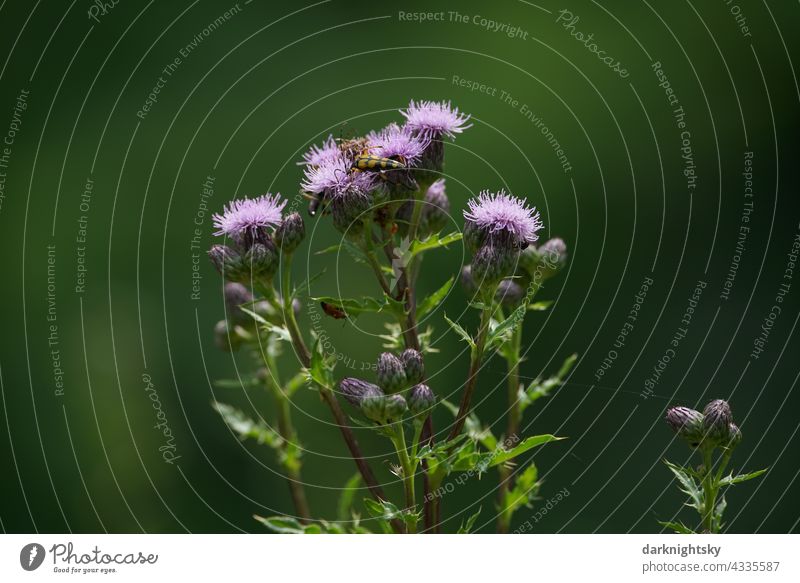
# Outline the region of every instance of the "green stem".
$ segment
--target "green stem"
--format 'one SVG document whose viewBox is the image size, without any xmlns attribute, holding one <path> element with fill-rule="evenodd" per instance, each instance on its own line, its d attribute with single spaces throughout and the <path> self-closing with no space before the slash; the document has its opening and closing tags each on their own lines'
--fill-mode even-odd
<svg viewBox="0 0 800 583">
<path fill-rule="evenodd" d="M 467 380 L 465 390 L 462 397 L 456 420 L 450 433 L 447 440 L 452 440 L 460 434 L 466 419 L 470 411 L 471 400 L 473 395 L 484 354 L 486 338 L 492 313 L 492 308 L 488 305 L 481 311 L 481 319 L 475 346 L 471 354 L 471 361 Z"/>
<path fill-rule="evenodd" d="M 414 481 L 416 469 L 416 464 L 414 464 L 408 454 L 403 426 L 402 422 L 398 422 L 393 432 L 394 436 L 392 440 L 395 446 L 402 469 L 406 509 L 413 513 L 416 509 L 415 486 Z M 407 532 L 411 534 L 416 533 L 416 520 L 409 520 L 407 523 Z"/>
<path fill-rule="evenodd" d="M 509 409 L 505 439 L 514 440 L 519 431 L 521 416 L 519 401 L 519 375 L 520 349 L 522 333 L 522 326 L 520 325 L 513 331 L 506 357 L 508 372 L 507 385 Z M 507 497 L 513 486 L 514 481 L 510 470 L 501 464 L 498 468 L 500 484 L 499 493 L 499 500 L 500 510 L 497 520 L 497 533 L 509 533 L 513 513 L 509 511 Z"/>
<path fill-rule="evenodd" d="M 703 474 L 702 484 L 704 495 L 704 500 L 702 518 L 704 530 L 709 533 L 714 533 L 714 520 L 713 518 L 716 499 L 717 488 L 715 488 L 715 482 L 713 470 L 713 447 L 704 446 L 702 451 L 703 455 L 704 475 Z"/>
<path fill-rule="evenodd" d="M 359 445 L 331 387 L 317 385 L 322 399 L 330 409 L 344 439 L 353 459 L 373 497 L 377 500 L 388 500 L 361 452 Z M 289 332 L 292 343 L 303 367 L 307 369 L 311 366 L 311 354 L 306 346 L 294 315 L 290 290 L 291 286 L 291 255 L 286 254 L 283 258 L 281 269 L 281 275 L 283 299 L 282 306 L 284 321 Z M 399 533 L 401 526 L 399 521 L 393 521 L 392 526 Z"/>
</svg>

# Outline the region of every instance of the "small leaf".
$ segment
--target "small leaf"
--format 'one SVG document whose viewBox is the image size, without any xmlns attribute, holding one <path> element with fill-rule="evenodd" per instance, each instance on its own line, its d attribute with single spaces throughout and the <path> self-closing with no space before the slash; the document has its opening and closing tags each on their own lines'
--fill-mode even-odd
<svg viewBox="0 0 800 583">
<path fill-rule="evenodd" d="M 269 529 L 276 533 L 283 534 L 304 534 L 306 528 L 295 519 L 290 517 L 283 516 L 263 517 L 256 515 L 253 517 L 263 524 Z"/>
<path fill-rule="evenodd" d="M 728 486 L 736 484 L 750 480 L 760 476 L 766 472 L 769 469 L 767 468 L 750 473 L 746 474 L 741 474 L 736 476 L 730 475 L 720 480 L 719 484 L 722 488 L 722 486 Z"/>
<path fill-rule="evenodd" d="M 504 320 L 496 324 L 490 331 L 487 341 L 487 346 L 498 348 L 509 340 L 514 331 L 521 325 L 524 319 L 526 308 L 525 304 L 523 303 L 512 311 Z"/>
<path fill-rule="evenodd" d="M 306 370 L 307 380 L 317 384 L 317 385 L 327 389 L 332 389 L 335 384 L 333 374 L 336 362 L 336 355 L 325 355 L 321 350 L 319 338 L 317 338 L 313 346 L 310 367 Z"/>
<path fill-rule="evenodd" d="M 456 534 L 469 534 L 472 530 L 474 524 L 481 513 L 482 507 L 478 507 L 480 508 L 475 513 L 468 517 L 465 523 L 463 521 Z"/>
<path fill-rule="evenodd" d="M 231 389 L 250 388 L 259 386 L 260 382 L 257 378 L 244 378 L 240 379 L 219 379 L 214 381 L 214 386 L 224 389 Z"/>
<path fill-rule="evenodd" d="M 669 528 L 680 534 L 696 534 L 696 532 L 682 523 L 683 522 L 661 522 L 660 520 L 659 524 L 665 528 Z"/>
<path fill-rule="evenodd" d="M 546 301 L 540 301 L 529 304 L 527 309 L 530 311 L 545 311 L 554 303 L 551 299 Z"/>
<path fill-rule="evenodd" d="M 452 287 L 455 278 L 451 277 L 444 285 L 423 300 L 417 307 L 417 318 L 420 319 L 438 306 L 447 295 Z"/>
<path fill-rule="evenodd" d="M 433 234 L 423 240 L 417 240 L 413 241 L 408 252 L 409 254 L 409 259 L 422 252 L 437 248 L 444 247 L 450 244 L 458 241 L 462 239 L 462 233 L 458 232 L 453 232 L 441 238 L 439 234 Z"/>
<path fill-rule="evenodd" d="M 472 439 L 477 441 L 483 445 L 487 450 L 492 451 L 497 447 L 497 440 L 488 426 L 483 426 L 474 411 L 466 416 L 464 427 L 464 433 Z M 458 414 L 458 406 L 446 400 L 440 401 L 451 413 L 455 418 Z"/>
<path fill-rule="evenodd" d="M 512 490 L 505 493 L 501 506 L 500 511 L 510 517 L 518 510 L 524 506 L 530 507 L 533 500 L 539 492 L 538 469 L 532 462 L 517 478 Z"/>
<path fill-rule="evenodd" d="M 520 389 L 518 396 L 520 403 L 520 409 L 522 413 L 539 398 L 548 397 L 551 391 L 562 385 L 564 379 L 574 365 L 577 359 L 577 355 L 573 354 L 566 358 L 557 374 L 543 381 L 538 378 L 531 382 L 524 390 Z"/>
<path fill-rule="evenodd" d="M 493 453 L 489 467 L 493 467 L 506 462 L 534 448 L 547 443 L 563 439 L 550 434 L 545 434 L 541 435 L 533 436 L 524 439 L 520 444 L 509 450 L 506 450 L 501 447 L 497 448 Z"/>
<path fill-rule="evenodd" d="M 445 320 L 455 332 L 459 335 L 461 339 L 465 341 L 469 344 L 471 348 L 475 349 L 476 345 L 474 341 L 470 335 L 466 331 L 463 327 L 449 319 L 445 313 L 444 318 Z"/>
</svg>

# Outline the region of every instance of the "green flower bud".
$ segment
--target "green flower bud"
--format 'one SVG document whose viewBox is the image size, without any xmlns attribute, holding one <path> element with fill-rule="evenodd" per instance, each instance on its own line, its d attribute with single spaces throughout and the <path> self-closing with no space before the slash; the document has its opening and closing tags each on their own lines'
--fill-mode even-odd
<svg viewBox="0 0 800 583">
<path fill-rule="evenodd" d="M 246 267 L 250 269 L 254 280 L 259 279 L 270 281 L 276 272 L 279 264 L 278 257 L 273 243 L 270 241 L 266 243 L 254 243 L 245 254 L 243 261 Z"/>
<path fill-rule="evenodd" d="M 729 405 L 725 400 L 718 399 L 707 404 L 704 410 L 703 428 L 706 439 L 715 444 L 727 444 L 731 438 L 730 427 L 732 423 L 732 413 Z"/>
<path fill-rule="evenodd" d="M 467 221 L 464 226 L 463 233 L 463 239 L 469 251 L 474 254 L 482 247 L 486 237 L 485 231 L 477 226 L 473 221 Z"/>
<path fill-rule="evenodd" d="M 487 244 L 481 247 L 474 255 L 471 269 L 471 273 L 475 281 L 481 289 L 495 289 L 500 280 L 512 274 L 519 252 L 511 247 L 502 247 Z"/>
<path fill-rule="evenodd" d="M 248 266 L 244 262 L 243 258 L 237 249 L 224 245 L 213 245 L 208 252 L 209 259 L 221 275 L 229 281 L 240 282 L 245 282 L 249 280 L 250 271 Z"/>
<path fill-rule="evenodd" d="M 408 407 L 405 398 L 398 394 L 390 395 L 385 398 L 386 402 L 385 409 L 387 422 L 392 421 L 401 420 Z"/>
<path fill-rule="evenodd" d="M 408 384 L 413 384 L 421 382 L 424 376 L 424 363 L 422 354 L 418 351 L 414 349 L 406 349 L 401 355 L 401 359 L 403 363 L 405 374 Z"/>
<path fill-rule="evenodd" d="M 559 238 L 553 238 L 541 245 L 538 249 L 530 246 L 521 252 L 519 258 L 519 267 L 532 281 L 540 283 L 550 278 L 559 272 L 566 265 L 567 255 L 566 245 L 563 240 Z"/>
<path fill-rule="evenodd" d="M 240 307 L 244 305 L 249 309 L 252 309 L 253 296 L 250 292 L 247 287 L 237 282 L 227 282 L 224 287 L 224 299 L 226 307 L 226 314 L 229 319 L 234 322 L 246 322 L 252 320 L 252 317 L 242 311 Z"/>
<path fill-rule="evenodd" d="M 388 393 L 395 393 L 405 388 L 406 384 L 406 375 L 404 366 L 400 359 L 392 353 L 385 352 L 380 355 L 377 365 L 377 376 L 378 384 L 382 389 Z"/>
<path fill-rule="evenodd" d="M 305 235 L 304 221 L 299 213 L 295 212 L 286 216 L 276 230 L 274 236 L 275 245 L 281 253 L 290 254 L 294 252 L 303 240 Z"/>
<path fill-rule="evenodd" d="M 522 287 L 517 282 L 512 279 L 506 278 L 499 283 L 495 296 L 495 301 L 499 303 L 504 307 L 509 308 L 515 308 L 519 305 L 525 293 Z"/>
<path fill-rule="evenodd" d="M 677 435 L 688 442 L 692 447 L 696 447 L 700 444 L 704 437 L 703 414 L 693 409 L 679 406 L 668 409 L 666 415 L 665 419 L 668 424 Z"/>
<path fill-rule="evenodd" d="M 408 404 L 409 411 L 413 415 L 428 414 L 436 402 L 436 398 L 432 390 L 425 384 L 420 383 L 413 387 L 409 393 Z"/>
<path fill-rule="evenodd" d="M 363 399 L 367 397 L 383 397 L 383 392 L 377 386 L 357 378 L 350 377 L 341 380 L 339 384 L 339 390 L 343 397 L 351 404 L 357 407 L 361 407 Z"/>
</svg>

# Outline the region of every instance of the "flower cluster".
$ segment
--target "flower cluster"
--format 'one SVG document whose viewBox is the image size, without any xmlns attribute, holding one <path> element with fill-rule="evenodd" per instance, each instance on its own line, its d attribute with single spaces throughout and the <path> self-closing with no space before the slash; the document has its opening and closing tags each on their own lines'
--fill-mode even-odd
<svg viewBox="0 0 800 583">
<path fill-rule="evenodd" d="M 429 233 L 444 225 L 449 204 L 444 193 L 444 182 L 436 183 L 429 170 L 442 173 L 444 154 L 441 138 L 446 135 L 451 138 L 469 127 L 466 122 L 469 118 L 446 102 L 412 101 L 407 110 L 400 110 L 406 120 L 405 124 L 392 123 L 378 131 L 371 131 L 364 137 L 338 141 L 330 136 L 320 145 L 314 145 L 303 155 L 304 175 L 301 187 L 312 200 L 309 209 L 312 215 L 320 205 L 330 208 L 335 228 L 351 238 L 361 238 L 366 223 L 373 217 L 378 224 L 392 223 L 396 212 L 400 224 L 410 222 L 410 205 L 402 203 L 413 193 L 419 190 L 431 192 L 428 206 L 438 207 L 441 212 L 430 210 L 421 217 L 423 230 Z M 372 156 L 381 162 L 362 168 L 358 167 L 357 160 Z"/>
<path fill-rule="evenodd" d="M 378 360 L 376 370 L 377 384 L 370 383 L 361 379 L 349 377 L 340 381 L 339 390 L 346 400 L 354 406 L 360 409 L 367 418 L 381 425 L 402 420 L 406 412 L 415 417 L 427 414 L 436 402 L 435 396 L 430 388 L 422 382 L 424 377 L 424 365 L 421 353 L 413 349 L 407 349 L 398 356 L 389 352 L 382 353 Z"/>
<path fill-rule="evenodd" d="M 710 402 L 706 405 L 702 413 L 698 411 L 687 407 L 679 406 L 668 409 L 665 418 L 667 423 L 677 435 L 689 443 L 690 447 L 733 448 L 740 443 L 742 436 L 740 429 L 733 421 L 730 406 L 726 401 L 718 399 Z"/>
</svg>

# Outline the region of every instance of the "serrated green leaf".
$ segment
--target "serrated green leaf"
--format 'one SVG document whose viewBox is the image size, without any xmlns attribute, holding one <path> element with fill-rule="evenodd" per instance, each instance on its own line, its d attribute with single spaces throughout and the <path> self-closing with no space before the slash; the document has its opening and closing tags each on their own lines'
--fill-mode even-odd
<svg viewBox="0 0 800 583">
<path fill-rule="evenodd" d="M 336 362 L 335 355 L 325 355 L 321 350 L 319 338 L 317 338 L 314 343 L 312 351 L 310 367 L 306 371 L 307 379 L 326 389 L 332 389 L 335 385 L 333 374 Z"/>
<path fill-rule="evenodd" d="M 462 522 L 462 523 L 457 532 L 457 534 L 469 534 L 473 528 L 474 524 L 481 513 L 482 507 L 478 507 L 480 508 L 473 514 L 467 518 L 466 522 Z"/>
<path fill-rule="evenodd" d="M 488 426 L 483 426 L 474 411 L 468 414 L 465 420 L 464 429 L 464 434 L 472 439 L 476 440 L 488 450 L 493 451 L 497 446 L 497 440 Z M 448 409 L 453 416 L 457 418 L 459 407 L 447 400 L 441 400 L 443 406 Z"/>
<path fill-rule="evenodd" d="M 476 349 L 476 344 L 472 338 L 466 330 L 458 324 L 449 319 L 446 314 L 443 315 L 444 319 L 453 330 L 458 334 L 460 338 L 468 343 L 472 349 Z"/>
<path fill-rule="evenodd" d="M 438 233 L 430 235 L 430 236 L 423 240 L 416 240 L 411 243 L 408 253 L 409 253 L 409 259 L 425 251 L 446 246 L 462 239 L 462 232 L 453 232 L 441 238 Z"/>
<path fill-rule="evenodd" d="M 491 455 L 491 461 L 488 467 L 493 467 L 506 462 L 538 446 L 554 441 L 565 439 L 549 434 L 545 434 L 524 438 L 520 444 L 509 450 L 498 447 Z"/>
<path fill-rule="evenodd" d="M 736 484 L 750 480 L 760 476 L 767 472 L 768 468 L 767 468 L 746 474 L 741 474 L 736 476 L 730 475 L 721 479 L 719 483 L 720 487 L 727 486 Z"/>
<path fill-rule="evenodd" d="M 577 359 L 577 355 L 573 354 L 565 359 L 559 371 L 548 379 L 542 380 L 538 378 L 534 380 L 524 389 L 520 389 L 518 396 L 520 403 L 520 410 L 523 412 L 538 399 L 549 396 L 551 391 L 562 385 L 564 379 L 574 365 Z"/>
<path fill-rule="evenodd" d="M 702 512 L 703 504 L 703 492 L 693 476 L 686 471 L 685 468 L 676 465 L 664 459 L 665 464 L 673 473 L 679 482 L 681 491 L 687 494 L 693 502 L 690 506 Z"/>
<path fill-rule="evenodd" d="M 420 319 L 437 307 L 450 291 L 454 282 L 455 278 L 451 277 L 447 282 L 437 290 L 425 298 L 417 307 L 417 318 Z"/>
<path fill-rule="evenodd" d="M 500 511 L 510 517 L 518 510 L 524 506 L 530 507 L 533 500 L 538 493 L 539 489 L 538 476 L 538 468 L 532 463 L 523 472 L 518 475 L 513 488 L 504 494 L 503 500 L 501 506 Z"/>
<path fill-rule="evenodd" d="M 487 347 L 492 348 L 499 348 L 508 341 L 515 330 L 523 323 L 526 310 L 525 304 L 522 304 L 516 308 L 503 320 L 499 322 L 492 320 L 487 341 Z"/>
<path fill-rule="evenodd" d="M 679 534 L 696 534 L 696 532 L 682 523 L 683 522 L 665 522 L 659 521 L 660 525 L 666 528 L 669 528 Z"/>
<path fill-rule="evenodd" d="M 265 444 L 273 448 L 278 449 L 285 443 L 278 433 L 270 428 L 262 421 L 257 422 L 250 418 L 241 411 L 230 405 L 219 402 L 213 402 L 212 406 L 222 417 L 224 422 L 243 440 L 248 439 L 253 439 L 260 443 Z"/>
</svg>

